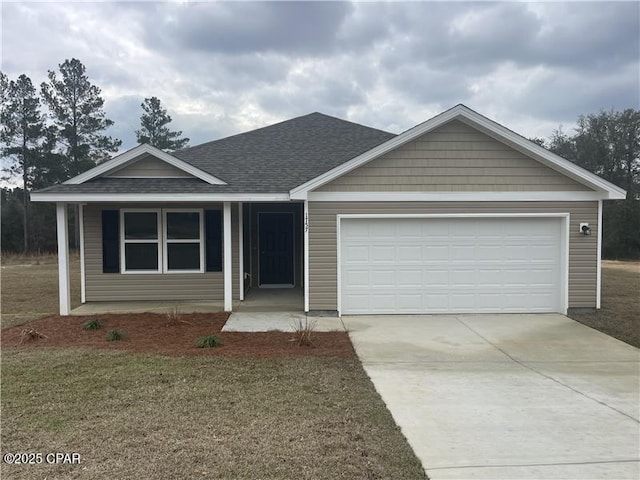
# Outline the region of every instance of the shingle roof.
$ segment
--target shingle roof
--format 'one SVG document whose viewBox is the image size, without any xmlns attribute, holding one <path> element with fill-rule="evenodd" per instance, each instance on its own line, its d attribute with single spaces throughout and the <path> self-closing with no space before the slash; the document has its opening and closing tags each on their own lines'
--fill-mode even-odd
<svg viewBox="0 0 640 480">
<path fill-rule="evenodd" d="M 54 192 L 59 193 L 94 193 L 98 194 L 121 193 L 147 193 L 151 194 L 159 193 L 243 193 L 234 186 L 218 185 L 213 185 L 196 178 L 132 178 L 102 177 L 79 184 L 64 184 L 56 185 L 37 191 L 44 193 Z"/>
<path fill-rule="evenodd" d="M 287 193 L 292 189 L 394 137 L 394 134 L 343 120 L 316 112 L 255 130 L 173 152 L 172 155 L 226 182 L 229 185 L 211 185 L 197 179 L 148 179 L 100 178 L 76 185 L 58 185 L 41 190 L 41 192 L 110 193 Z"/>
<path fill-rule="evenodd" d="M 248 190 L 269 193 L 286 192 L 392 138 L 393 134 L 318 113 L 312 113 L 263 128 L 174 152 L 173 155 L 234 186 L 241 186 Z"/>
</svg>

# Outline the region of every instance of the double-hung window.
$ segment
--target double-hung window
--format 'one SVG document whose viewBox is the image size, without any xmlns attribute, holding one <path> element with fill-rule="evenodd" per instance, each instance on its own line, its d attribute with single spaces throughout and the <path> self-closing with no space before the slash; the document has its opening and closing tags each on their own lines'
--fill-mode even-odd
<svg viewBox="0 0 640 480">
<path fill-rule="evenodd" d="M 160 273 L 162 266 L 162 253 L 160 219 L 160 210 L 123 210 L 121 217 L 121 226 L 120 230 L 122 235 L 121 262 L 123 273 Z"/>
<path fill-rule="evenodd" d="M 183 273 L 204 272 L 204 228 L 203 211 L 195 209 L 124 209 L 121 216 L 121 273 Z"/>
<path fill-rule="evenodd" d="M 202 211 L 172 209 L 163 211 L 164 219 L 164 262 L 163 267 L 165 272 L 204 272 L 204 228 Z"/>
</svg>

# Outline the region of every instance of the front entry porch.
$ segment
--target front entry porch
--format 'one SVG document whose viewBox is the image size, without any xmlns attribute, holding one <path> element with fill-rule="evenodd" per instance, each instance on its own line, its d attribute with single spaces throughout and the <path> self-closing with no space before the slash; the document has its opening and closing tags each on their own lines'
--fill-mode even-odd
<svg viewBox="0 0 640 480">
<path fill-rule="evenodd" d="M 141 301 L 87 302 L 72 310 L 70 314 L 78 316 L 113 313 L 140 313 L 144 312 L 165 313 L 178 309 L 180 313 L 213 312 L 221 312 L 224 308 L 223 302 L 175 301 Z M 249 291 L 245 296 L 245 300 L 241 301 L 236 299 L 233 303 L 233 311 L 244 312 L 297 312 L 304 313 L 304 292 L 302 288 L 285 288 L 281 289 L 271 288 L 260 289 L 256 288 Z"/>
<path fill-rule="evenodd" d="M 234 307 L 234 311 L 243 312 L 304 312 L 304 290 L 299 286 L 294 288 L 255 288 L 250 290 L 245 296 L 244 301 L 237 303 Z"/>
<path fill-rule="evenodd" d="M 67 203 L 57 203 L 60 314 L 88 315 L 93 313 L 158 311 L 164 312 L 175 307 L 184 312 L 209 311 L 308 311 L 307 258 L 308 233 L 304 228 L 307 202 L 253 202 L 130 203 L 126 205 L 104 202 L 80 204 L 80 234 L 81 306 L 71 311 L 68 257 Z M 146 263 L 136 262 L 139 257 L 145 259 Z M 145 224 L 137 221 L 144 216 Z"/>
</svg>

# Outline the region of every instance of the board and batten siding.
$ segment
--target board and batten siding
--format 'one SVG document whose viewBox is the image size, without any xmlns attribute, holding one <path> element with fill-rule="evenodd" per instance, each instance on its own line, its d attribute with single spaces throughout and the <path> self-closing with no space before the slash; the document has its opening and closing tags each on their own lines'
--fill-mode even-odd
<svg viewBox="0 0 640 480">
<path fill-rule="evenodd" d="M 597 250 L 598 227 L 597 202 L 590 202 L 309 202 L 309 285 L 311 310 L 337 310 L 337 214 L 442 214 L 453 213 L 457 214 L 472 213 L 570 213 L 569 264 L 569 308 L 594 308 L 596 304 Z M 578 232 L 580 222 L 590 223 L 592 235 L 585 236 Z"/>
<path fill-rule="evenodd" d="M 590 191 L 587 187 L 479 131 L 460 121 L 452 121 L 318 188 L 316 192 L 400 191 L 404 192 L 421 191 L 439 192 L 486 191 Z"/>
<path fill-rule="evenodd" d="M 159 205 L 146 204 L 142 205 L 94 205 L 90 204 L 84 207 L 84 217 L 86 301 L 153 301 L 170 300 L 223 301 L 223 272 L 152 274 L 102 273 L 102 238 L 101 211 L 126 208 L 187 208 L 222 209 L 222 204 L 186 205 L 165 204 Z M 237 204 L 232 206 L 232 258 L 233 298 L 237 300 L 239 296 L 238 227 L 238 211 Z"/>
<path fill-rule="evenodd" d="M 192 177 L 192 175 L 171 165 L 166 162 L 151 156 L 146 156 L 108 174 L 109 177 L 132 177 L 141 178 Z"/>
</svg>

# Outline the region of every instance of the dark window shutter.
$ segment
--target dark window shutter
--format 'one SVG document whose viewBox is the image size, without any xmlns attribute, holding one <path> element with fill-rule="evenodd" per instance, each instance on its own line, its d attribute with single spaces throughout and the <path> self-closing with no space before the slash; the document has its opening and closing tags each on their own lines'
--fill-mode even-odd
<svg viewBox="0 0 640 480">
<path fill-rule="evenodd" d="M 215 271 L 222 271 L 222 215 L 220 210 L 205 210 L 205 235 L 206 271 L 210 272 Z"/>
<path fill-rule="evenodd" d="M 102 210 L 102 246 L 103 268 L 103 273 L 119 273 L 120 269 L 119 260 L 119 246 L 120 242 L 119 235 L 119 210 Z"/>
</svg>

